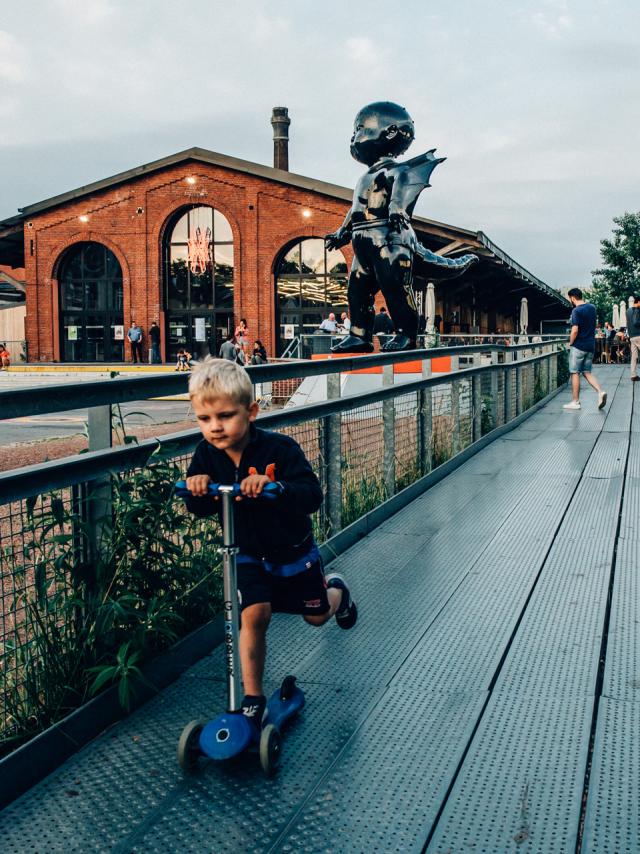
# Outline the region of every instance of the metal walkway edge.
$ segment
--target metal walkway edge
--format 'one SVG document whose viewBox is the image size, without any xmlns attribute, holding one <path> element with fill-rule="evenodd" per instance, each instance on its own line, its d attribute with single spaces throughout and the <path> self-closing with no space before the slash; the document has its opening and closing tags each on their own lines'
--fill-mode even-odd
<svg viewBox="0 0 640 854">
<path fill-rule="evenodd" d="M 332 625 L 314 630 L 295 617 L 277 617 L 269 631 L 268 689 L 290 671 L 297 674 L 307 693 L 306 711 L 285 736 L 283 768 L 268 782 L 251 761 L 223 767 L 209 764 L 193 777 L 183 777 L 174 758 L 177 738 L 187 720 L 207 716 L 224 704 L 223 650 L 217 649 L 139 711 L 95 740 L 40 784 L 0 813 L 0 849 L 4 852 L 347 852 L 573 852 L 584 823 L 583 852 L 640 851 L 638 817 L 640 652 L 637 518 L 640 501 L 640 422 L 626 370 L 609 366 L 598 373 L 611 398 L 605 413 L 596 411 L 594 394 L 585 390 L 581 412 L 562 412 L 565 392 L 513 431 L 494 442 L 335 561 L 332 567 L 350 577 L 362 616 L 352 633 Z"/>
</svg>

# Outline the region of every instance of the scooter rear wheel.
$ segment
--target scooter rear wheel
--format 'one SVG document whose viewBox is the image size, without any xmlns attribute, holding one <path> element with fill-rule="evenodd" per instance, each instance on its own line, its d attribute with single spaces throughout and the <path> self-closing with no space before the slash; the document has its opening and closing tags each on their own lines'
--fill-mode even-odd
<svg viewBox="0 0 640 854">
<path fill-rule="evenodd" d="M 272 724 L 267 724 L 262 731 L 260 742 L 260 761 L 263 772 L 268 777 L 272 776 L 279 766 L 281 753 L 281 736 L 277 727 Z"/>
<path fill-rule="evenodd" d="M 199 745 L 199 738 L 204 726 L 204 721 L 191 721 L 183 730 L 178 743 L 177 752 L 178 761 L 181 768 L 186 771 L 192 771 L 196 766 L 199 758 L 202 754 Z"/>
</svg>

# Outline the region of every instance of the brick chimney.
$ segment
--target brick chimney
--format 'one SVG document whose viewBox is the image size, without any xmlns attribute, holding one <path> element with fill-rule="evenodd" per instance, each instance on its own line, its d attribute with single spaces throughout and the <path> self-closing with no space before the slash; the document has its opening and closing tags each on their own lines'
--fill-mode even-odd
<svg viewBox="0 0 640 854">
<path fill-rule="evenodd" d="M 274 167 L 283 170 L 288 171 L 289 167 L 288 150 L 289 137 L 288 136 L 288 131 L 291 121 L 288 115 L 288 108 L 284 107 L 274 107 L 272 111 L 271 123 L 273 127 L 274 153 Z"/>
</svg>

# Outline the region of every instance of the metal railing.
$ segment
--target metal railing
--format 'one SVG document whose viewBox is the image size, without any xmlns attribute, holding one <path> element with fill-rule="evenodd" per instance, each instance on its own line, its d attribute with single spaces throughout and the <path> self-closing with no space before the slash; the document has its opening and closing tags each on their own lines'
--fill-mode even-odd
<svg viewBox="0 0 640 854">
<path fill-rule="evenodd" d="M 203 566 L 203 554 L 213 561 L 216 522 L 189 518 L 179 502 L 171 503 L 170 483 L 178 471 L 183 471 L 202 434 L 197 429 L 110 449 L 112 403 L 186 390 L 186 376 L 116 379 L 82 385 L 81 404 L 92 408 L 94 443 L 105 447 L 60 460 L 0 474 L 0 745 L 24 733 L 27 720 L 43 727 L 71 703 L 68 697 L 48 696 L 47 654 L 58 661 L 60 648 L 65 650 L 65 662 L 83 660 L 84 668 L 101 663 L 87 659 L 86 635 L 89 619 L 103 620 L 105 604 L 112 606 L 109 626 L 135 633 L 126 621 L 136 621 L 135 612 L 119 618 L 112 591 L 122 582 L 145 591 L 151 602 L 165 601 L 183 615 L 185 632 L 206 618 L 207 602 L 186 607 L 172 573 L 145 575 L 141 554 L 156 562 L 166 550 L 166 562 L 183 567 L 184 549 L 200 562 L 201 576 L 189 580 L 189 590 L 212 584 L 210 567 Z M 259 426 L 286 432 L 300 444 L 322 485 L 326 500 L 313 522 L 320 543 L 334 537 L 409 486 L 416 483 L 493 430 L 507 424 L 558 388 L 562 341 L 511 348 L 492 345 L 463 347 L 248 368 L 254 384 L 290 377 L 327 375 L 328 401 L 261 415 Z M 48 386 L 38 390 L 0 392 L 0 417 L 8 418 L 78 406 L 78 389 Z M 382 387 L 365 393 L 340 397 L 341 372 L 382 367 Z M 411 381 L 395 383 L 394 367 L 419 360 L 418 372 Z M 432 374 L 432 357 L 450 356 L 452 373 Z M 124 519 L 131 529 L 117 553 L 118 567 L 109 565 L 114 543 L 123 530 Z M 86 679 L 83 687 L 72 683 L 68 689 L 78 703 L 86 699 Z M 145 497 L 146 482 L 153 484 L 153 506 Z M 147 600 L 140 594 L 137 610 L 144 609 Z M 460 371 L 461 358 L 472 362 Z"/>
</svg>

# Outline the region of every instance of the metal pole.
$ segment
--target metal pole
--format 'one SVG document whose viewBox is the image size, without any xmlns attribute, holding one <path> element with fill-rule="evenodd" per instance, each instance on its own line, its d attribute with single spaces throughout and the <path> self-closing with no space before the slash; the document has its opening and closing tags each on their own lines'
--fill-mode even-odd
<svg viewBox="0 0 640 854">
<path fill-rule="evenodd" d="M 228 712 L 239 710 L 242 696 L 241 668 L 239 658 L 239 606 L 238 599 L 236 557 L 238 550 L 235 544 L 233 486 L 219 486 L 222 499 L 223 519 L 223 545 L 220 551 L 223 558 L 224 622 L 224 633 L 228 696 Z"/>
<path fill-rule="evenodd" d="M 334 535 L 340 531 L 342 526 L 342 420 L 341 413 L 336 413 L 325 418 L 325 440 L 324 447 L 327 478 L 327 511 L 330 535 Z M 339 398 L 341 394 L 341 385 L 340 381 L 341 373 L 327 375 L 327 396 L 329 400 Z"/>
<path fill-rule="evenodd" d="M 388 498 L 395 494 L 396 481 L 395 460 L 395 399 L 383 401 L 383 466 L 386 494 Z M 383 387 L 393 386 L 394 382 L 393 365 L 384 365 L 383 370 Z"/>
<path fill-rule="evenodd" d="M 423 475 L 429 473 L 432 469 L 432 397 L 431 388 L 427 387 L 419 392 L 418 403 L 418 441 L 419 469 Z M 423 359 L 422 364 L 422 375 L 425 379 L 432 376 L 432 364 L 431 359 Z"/>
<path fill-rule="evenodd" d="M 108 538 L 111 527 L 112 506 L 111 475 L 105 475 L 86 483 L 86 501 L 83 512 L 87 533 L 89 562 L 94 565 L 99 555 L 100 545 L 104 538 Z M 112 446 L 112 409 L 111 404 L 89 408 L 87 427 L 89 451 L 101 450 Z"/>
<path fill-rule="evenodd" d="M 452 456 L 454 456 L 460 451 L 460 423 L 459 400 L 459 381 L 455 379 L 453 375 L 459 370 L 459 357 L 455 355 L 451 357 L 451 406 L 452 428 Z"/>
<path fill-rule="evenodd" d="M 505 356 L 504 383 L 504 424 L 507 424 L 511 420 L 512 404 L 512 371 L 516 369 L 512 366 L 511 353 L 507 352 Z"/>
<path fill-rule="evenodd" d="M 475 374 L 472 379 L 473 424 L 472 441 L 476 441 L 480 439 L 482 435 L 482 378 L 481 374 Z M 481 354 L 478 353 L 473 356 L 474 366 L 481 366 Z"/>
<path fill-rule="evenodd" d="M 499 384 L 499 374 L 497 369 L 493 369 L 490 373 L 491 416 L 493 428 L 498 427 L 498 406 Z M 498 365 L 498 352 L 492 350 L 491 357 L 491 365 Z"/>
</svg>

